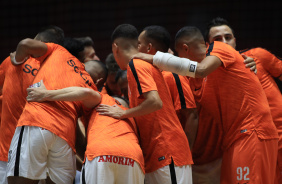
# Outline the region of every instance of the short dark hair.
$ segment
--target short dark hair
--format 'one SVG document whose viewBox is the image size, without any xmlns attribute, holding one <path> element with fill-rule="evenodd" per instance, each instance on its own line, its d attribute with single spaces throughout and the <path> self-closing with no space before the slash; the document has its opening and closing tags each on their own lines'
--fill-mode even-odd
<svg viewBox="0 0 282 184">
<path fill-rule="evenodd" d="M 197 27 L 191 26 L 186 26 L 182 28 L 176 33 L 175 39 L 175 43 L 179 42 L 178 41 L 184 37 L 192 37 L 196 35 L 197 36 L 201 36 L 202 38 L 202 34 L 201 32 Z"/>
<path fill-rule="evenodd" d="M 75 39 L 81 42 L 83 42 L 81 43 L 85 46 L 93 46 L 94 44 L 94 43 L 91 37 L 88 36 L 86 37 L 73 38 Z"/>
<path fill-rule="evenodd" d="M 84 46 L 82 42 L 76 39 L 68 37 L 67 36 L 64 40 L 64 47 L 74 56 L 78 58 L 79 58 L 79 53 L 83 51 L 84 50 Z"/>
<path fill-rule="evenodd" d="M 111 39 L 112 43 L 113 43 L 115 39 L 120 38 L 125 38 L 135 40 L 139 39 L 138 38 L 138 32 L 136 28 L 132 25 L 128 24 L 122 24 L 118 26 L 117 26 L 113 32 L 111 36 Z"/>
<path fill-rule="evenodd" d="M 207 25 L 205 33 L 205 41 L 208 42 L 209 42 L 209 37 L 210 29 L 213 27 L 225 25 L 229 27 L 231 30 L 234 36 L 234 31 L 227 20 L 223 18 L 219 17 L 215 17 L 217 18 L 212 19 Z"/>
<path fill-rule="evenodd" d="M 42 41 L 47 43 L 49 42 L 58 44 L 63 46 L 64 42 L 64 31 L 60 28 L 58 26 L 50 25 L 51 26 L 44 27 L 39 31 L 38 35 L 40 36 L 41 40 Z"/>
<path fill-rule="evenodd" d="M 113 54 L 111 52 L 106 58 L 105 62 L 107 69 L 108 67 L 109 73 L 116 73 L 120 68 L 115 59 Z"/>
<path fill-rule="evenodd" d="M 144 32 L 145 30 L 145 36 L 148 38 L 157 42 L 157 50 L 164 52 L 167 52 L 170 46 L 170 35 L 168 31 L 163 27 L 162 26 L 152 25 L 153 26 L 148 26 L 143 29 Z"/>
<path fill-rule="evenodd" d="M 119 69 L 117 73 L 115 78 L 115 82 L 117 83 L 119 79 L 125 76 L 126 78 L 127 74 L 127 70 L 123 70 Z"/>
</svg>

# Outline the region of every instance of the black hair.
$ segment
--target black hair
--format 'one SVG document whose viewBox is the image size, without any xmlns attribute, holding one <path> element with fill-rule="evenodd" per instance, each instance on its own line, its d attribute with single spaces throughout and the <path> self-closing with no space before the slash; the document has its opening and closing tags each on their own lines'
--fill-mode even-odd
<svg viewBox="0 0 282 184">
<path fill-rule="evenodd" d="M 132 25 L 128 24 L 122 24 L 118 26 L 117 26 L 113 32 L 111 36 L 111 39 L 112 43 L 113 43 L 115 39 L 120 38 L 124 38 L 136 40 L 138 39 L 138 32 L 136 28 Z"/>
<path fill-rule="evenodd" d="M 83 42 L 81 43 L 85 46 L 83 47 L 89 46 L 93 46 L 94 44 L 94 43 L 91 37 L 87 36 L 88 37 L 73 38 L 75 39 L 81 42 Z"/>
<path fill-rule="evenodd" d="M 171 41 L 169 32 L 163 27 L 162 26 L 152 25 L 153 26 L 148 26 L 143 29 L 144 32 L 145 30 L 145 35 L 150 41 L 150 39 L 156 41 L 156 47 L 159 47 L 155 49 L 163 52 L 167 52 L 170 46 L 170 41 Z"/>
<path fill-rule="evenodd" d="M 45 27 L 40 30 L 38 34 L 41 40 L 42 41 L 47 43 L 48 42 L 55 43 L 63 46 L 64 42 L 64 31 L 60 28 L 56 26 L 52 25 Z"/>
<path fill-rule="evenodd" d="M 176 33 L 175 39 L 175 43 L 179 42 L 178 41 L 184 37 L 194 37 L 195 35 L 200 36 L 202 37 L 202 33 L 201 32 L 197 27 L 191 26 L 186 26 L 182 28 Z"/>
<path fill-rule="evenodd" d="M 76 39 L 68 37 L 67 36 L 64 40 L 64 47 L 74 56 L 78 58 L 79 58 L 79 53 L 83 51 L 84 50 L 84 46 L 82 42 Z"/>
<path fill-rule="evenodd" d="M 229 27 L 231 30 L 234 36 L 234 31 L 230 25 L 228 21 L 223 18 L 219 17 L 215 17 L 217 18 L 212 19 L 207 25 L 205 33 L 205 41 L 208 42 L 209 42 L 209 37 L 210 29 L 213 27 L 225 25 Z"/>
<path fill-rule="evenodd" d="M 106 64 L 107 69 L 108 67 L 109 73 L 116 73 L 120 68 L 117 63 L 112 53 L 110 53 L 106 58 L 105 62 Z"/>
<path fill-rule="evenodd" d="M 119 69 L 116 75 L 115 80 L 116 84 L 118 82 L 119 78 L 121 78 L 125 75 L 126 77 L 127 73 L 127 70 L 123 70 Z"/>
</svg>

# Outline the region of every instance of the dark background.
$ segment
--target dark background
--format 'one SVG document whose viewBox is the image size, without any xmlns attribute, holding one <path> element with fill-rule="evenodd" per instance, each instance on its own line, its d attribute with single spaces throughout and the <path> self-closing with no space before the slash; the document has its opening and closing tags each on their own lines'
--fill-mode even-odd
<svg viewBox="0 0 282 184">
<path fill-rule="evenodd" d="M 111 51 L 110 35 L 116 26 L 122 23 L 129 23 L 135 25 L 140 32 L 145 26 L 152 25 L 160 25 L 166 27 L 171 34 L 173 40 L 176 32 L 182 27 L 186 25 L 198 26 L 203 32 L 208 21 L 217 16 L 221 16 L 229 21 L 235 30 L 235 36 L 237 40 L 237 49 L 239 50 L 247 48 L 258 47 L 266 48 L 278 56 L 282 56 L 281 42 L 282 40 L 282 6 L 280 1 L 252 1 L 196 0 L 189 0 L 183 1 L 173 0 L 153 1 L 155 0 L 131 1 L 105 1 L 107 0 L 93 1 L 54 0 L 20 1 L 2 0 L 0 8 L 1 25 L 0 32 L 1 37 L 0 52 L 0 60 L 2 61 L 8 56 L 10 52 L 14 51 L 18 42 L 26 37 L 33 38 L 41 27 L 52 24 L 61 27 L 65 32 L 65 36 L 72 37 L 77 37 L 90 36 L 94 41 L 94 46 L 97 54 L 103 62 L 106 57 Z"/>
</svg>

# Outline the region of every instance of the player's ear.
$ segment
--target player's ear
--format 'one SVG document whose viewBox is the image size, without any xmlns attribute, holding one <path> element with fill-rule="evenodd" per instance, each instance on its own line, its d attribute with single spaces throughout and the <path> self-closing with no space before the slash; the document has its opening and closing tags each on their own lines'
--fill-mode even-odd
<svg viewBox="0 0 282 184">
<path fill-rule="evenodd" d="M 150 53 L 152 49 L 153 48 L 152 43 L 149 43 L 147 47 L 147 53 Z"/>
<path fill-rule="evenodd" d="M 113 53 L 117 53 L 118 51 L 118 46 L 115 42 L 113 43 L 112 44 L 112 51 Z"/>
<path fill-rule="evenodd" d="M 185 51 L 185 52 L 189 52 L 189 46 L 188 45 L 184 43 L 182 46 Z"/>
</svg>

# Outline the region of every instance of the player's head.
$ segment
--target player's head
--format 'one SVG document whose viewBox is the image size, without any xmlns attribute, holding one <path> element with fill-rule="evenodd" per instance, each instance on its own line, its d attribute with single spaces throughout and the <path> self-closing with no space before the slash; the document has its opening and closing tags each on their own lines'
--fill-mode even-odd
<svg viewBox="0 0 282 184">
<path fill-rule="evenodd" d="M 80 55 L 78 54 L 84 50 L 84 46 L 83 43 L 73 38 L 67 37 L 64 40 L 64 46 L 71 54 L 77 58 L 82 62 L 84 61 L 79 57 Z"/>
<path fill-rule="evenodd" d="M 124 98 L 128 100 L 128 87 L 127 72 L 126 70 L 119 70 L 117 73 L 115 80 L 121 92 L 124 97 Z"/>
<path fill-rule="evenodd" d="M 124 107 L 129 108 L 129 104 L 128 100 L 122 97 L 118 96 L 112 96 L 117 102 L 117 103 L 122 105 Z"/>
<path fill-rule="evenodd" d="M 152 25 L 154 26 L 149 26 L 144 28 L 142 32 L 140 34 L 138 38 L 138 48 L 139 52 L 141 52 L 151 54 L 155 54 L 157 51 L 168 52 L 168 51 L 170 44 L 170 35 L 168 31 L 163 27 L 162 26 Z"/>
<path fill-rule="evenodd" d="M 234 36 L 234 32 L 227 20 L 224 19 L 220 17 L 219 17 L 212 19 L 208 24 L 205 35 L 206 42 L 211 43 L 214 41 L 220 41 L 225 43 L 233 47 L 234 49 L 236 46 L 236 40 Z"/>
<path fill-rule="evenodd" d="M 90 39 L 92 38 L 88 36 L 86 37 L 74 38 L 79 41 L 84 45 L 84 49 L 83 51 L 79 53 L 79 56 L 83 62 L 86 62 L 92 60 L 100 60 L 100 58 L 98 57 L 94 48 L 94 43 L 92 39 Z"/>
<path fill-rule="evenodd" d="M 116 75 L 119 69 L 120 69 L 117 63 L 116 62 L 114 57 L 112 53 L 110 53 L 106 58 L 105 62 L 108 70 L 108 75 L 105 87 L 109 95 L 120 95 L 121 91 L 119 89 L 115 80 Z"/>
<path fill-rule="evenodd" d="M 125 70 L 129 61 L 128 57 L 131 57 L 127 55 L 133 52 L 137 52 L 138 42 L 138 32 L 136 28 L 132 25 L 128 24 L 122 24 L 118 26 L 117 26 L 113 32 L 111 37 L 112 43 L 112 51 L 117 62 L 121 69 Z"/>
<path fill-rule="evenodd" d="M 181 57 L 188 58 L 195 61 L 201 61 L 203 56 L 203 51 L 205 54 L 205 50 L 206 48 L 203 36 L 201 32 L 198 28 L 191 26 L 185 26 L 178 31 L 175 37 L 175 49 L 177 52 L 179 57 Z"/>
<path fill-rule="evenodd" d="M 38 34 L 36 35 L 35 40 L 39 40 L 46 43 L 50 42 L 53 43 L 60 44 L 58 45 L 63 45 L 64 43 L 64 31 L 60 28 L 56 26 L 50 25 L 50 26 L 42 28 Z"/>
<path fill-rule="evenodd" d="M 98 89 L 102 88 L 103 86 L 103 85 L 107 79 L 108 72 L 106 67 L 105 64 L 100 61 L 94 60 L 90 60 L 85 63 L 85 69 L 90 75 L 93 81 L 96 85 Z"/>
</svg>

